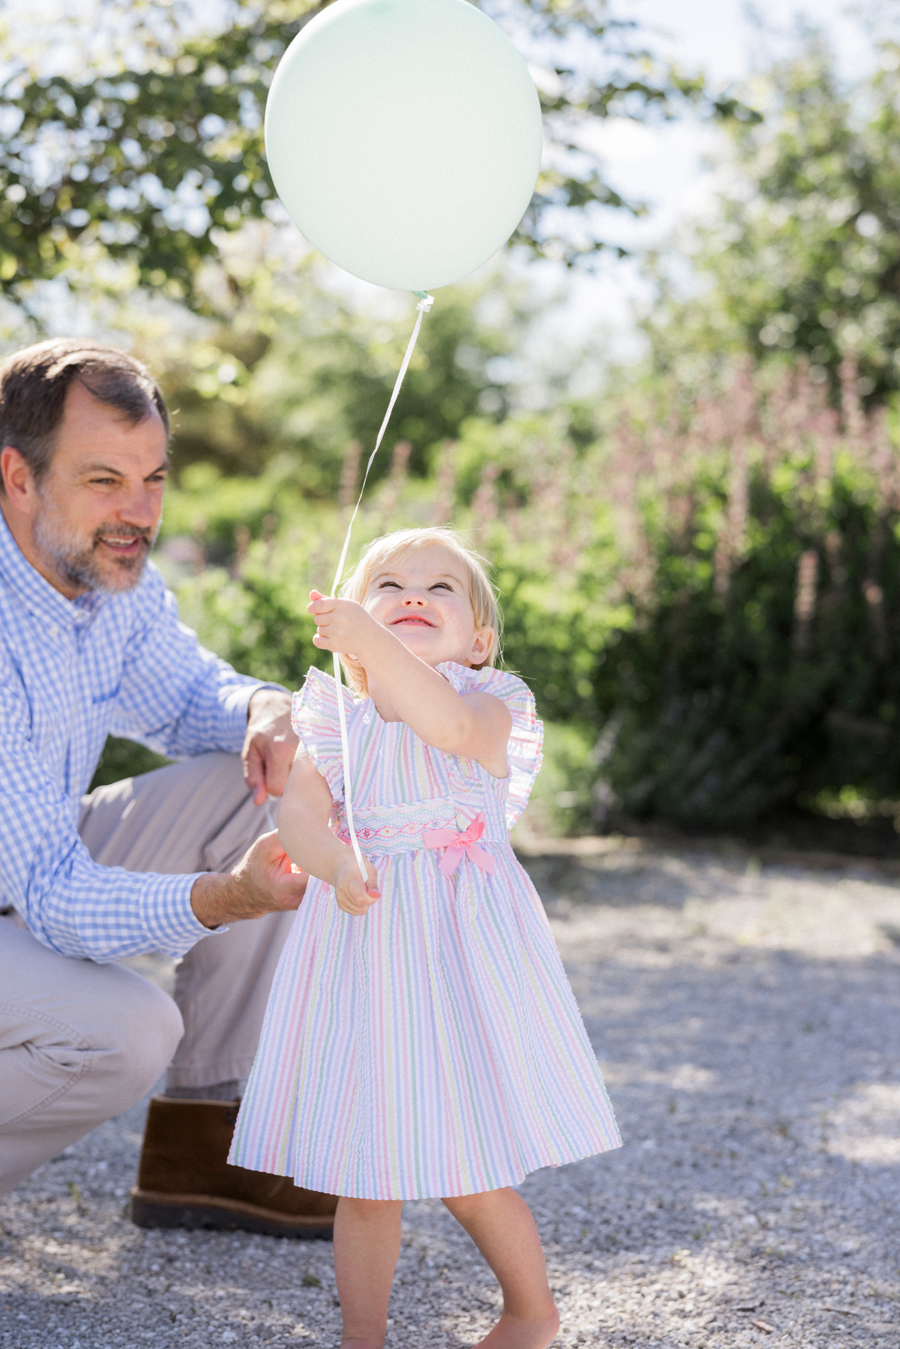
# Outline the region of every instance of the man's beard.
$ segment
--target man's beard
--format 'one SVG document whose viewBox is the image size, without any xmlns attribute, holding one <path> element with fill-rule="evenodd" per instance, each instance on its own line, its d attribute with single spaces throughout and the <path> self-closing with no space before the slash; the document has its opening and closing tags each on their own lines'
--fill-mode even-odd
<svg viewBox="0 0 900 1349">
<path fill-rule="evenodd" d="M 39 549 L 51 559 L 59 577 L 72 587 L 112 595 L 130 590 L 137 585 L 158 532 L 160 521 L 152 530 L 119 523 L 106 523 L 97 528 L 88 538 L 65 518 L 47 494 L 41 493 L 42 508 L 38 512 L 33 524 L 33 538 Z M 111 552 L 105 557 L 100 553 L 102 537 L 136 538 L 140 540 L 138 551 L 132 556 L 116 556 Z"/>
</svg>

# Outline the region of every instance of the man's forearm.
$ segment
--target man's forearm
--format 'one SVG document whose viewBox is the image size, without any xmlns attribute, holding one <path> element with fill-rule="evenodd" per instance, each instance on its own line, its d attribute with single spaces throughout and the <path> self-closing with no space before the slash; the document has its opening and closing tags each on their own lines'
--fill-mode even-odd
<svg viewBox="0 0 900 1349">
<path fill-rule="evenodd" d="M 235 911 L 240 908 L 238 887 L 232 874 L 205 873 L 197 877 L 191 890 L 190 901 L 195 917 L 207 928 L 214 929 L 228 922 L 236 920 L 240 915 Z"/>
<path fill-rule="evenodd" d="M 197 878 L 196 874 L 167 874 L 123 871 L 93 863 L 84 849 L 77 849 L 70 874 L 56 877 L 56 882 L 42 895 L 34 887 L 18 898 L 15 906 L 37 940 L 62 955 L 105 963 L 159 949 L 176 958 L 184 955 L 208 931 L 195 915 L 189 898 Z"/>
<path fill-rule="evenodd" d="M 281 687 L 267 684 L 259 684 L 248 701 L 247 712 L 248 722 L 253 715 L 269 714 L 274 718 L 280 716 L 286 711 L 290 714 L 291 701 L 292 695 L 286 690 Z"/>
<path fill-rule="evenodd" d="M 290 861 L 281 847 L 275 833 L 261 835 L 234 868 L 228 873 L 204 873 L 196 878 L 191 889 L 190 901 L 194 916 L 206 929 L 213 929 L 227 923 L 257 918 L 269 913 L 296 909 L 303 898 L 307 876 L 292 872 Z"/>
</svg>

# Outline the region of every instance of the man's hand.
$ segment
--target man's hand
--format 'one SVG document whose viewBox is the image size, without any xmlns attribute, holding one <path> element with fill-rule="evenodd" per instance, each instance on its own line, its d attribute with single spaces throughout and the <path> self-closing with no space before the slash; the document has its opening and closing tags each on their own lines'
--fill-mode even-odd
<svg viewBox="0 0 900 1349">
<path fill-rule="evenodd" d="M 298 908 L 303 898 L 308 880 L 306 872 L 293 872 L 291 860 L 279 844 L 277 832 L 270 832 L 259 837 L 231 872 L 222 874 L 208 873 L 197 878 L 191 891 L 191 904 L 195 915 L 202 924 L 211 929 L 227 923 L 259 917 L 271 912 L 291 911 Z"/>
<path fill-rule="evenodd" d="M 298 739 L 291 727 L 291 695 L 285 692 L 273 689 L 260 689 L 250 698 L 247 730 L 241 755 L 246 783 L 253 793 L 254 804 L 263 805 L 269 795 L 282 796 L 298 745 Z"/>
</svg>

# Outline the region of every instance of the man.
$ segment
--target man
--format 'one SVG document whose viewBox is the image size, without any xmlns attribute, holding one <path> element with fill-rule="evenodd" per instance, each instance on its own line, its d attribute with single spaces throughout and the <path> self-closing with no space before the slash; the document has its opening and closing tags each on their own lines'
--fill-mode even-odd
<svg viewBox="0 0 900 1349">
<path fill-rule="evenodd" d="M 178 622 L 175 602 L 148 558 L 160 521 L 167 468 L 168 416 L 161 392 L 142 365 L 119 352 L 89 341 L 57 340 L 21 350 L 0 368 L 0 1194 L 104 1120 L 138 1101 L 169 1064 L 166 1094 L 152 1101 L 132 1216 L 143 1225 L 217 1224 L 280 1233 L 320 1233 L 330 1228 L 335 1200 L 224 1163 L 240 1087 L 252 1064 L 271 976 L 305 883 L 278 845 L 268 798 L 282 794 L 296 746 L 287 691 L 237 674 Z M 85 795 L 109 732 L 133 738 L 183 762 Z M 114 961 L 156 948 L 180 957 L 174 999 Z"/>
</svg>

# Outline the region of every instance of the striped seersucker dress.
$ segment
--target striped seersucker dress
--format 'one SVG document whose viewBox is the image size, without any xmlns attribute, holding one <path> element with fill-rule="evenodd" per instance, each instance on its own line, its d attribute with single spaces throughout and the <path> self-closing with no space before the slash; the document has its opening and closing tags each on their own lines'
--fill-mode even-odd
<svg viewBox="0 0 900 1349">
<path fill-rule="evenodd" d="M 529 1172 L 618 1147 L 620 1140 L 607 1094 L 538 896 L 509 846 L 508 827 L 522 811 L 539 768 L 542 733 L 531 694 L 519 678 L 490 668 L 477 672 L 449 662 L 439 668 L 459 693 L 486 691 L 504 700 L 512 715 L 508 779 L 496 780 L 476 763 L 433 750 L 402 723 L 384 723 L 371 700 L 346 699 L 354 790 L 354 816 L 361 845 L 376 867 L 383 897 L 361 918 L 339 911 L 332 887 L 312 879 L 276 972 L 258 1052 L 236 1127 L 230 1162 L 244 1167 L 293 1177 L 298 1185 L 328 1193 L 375 1199 L 449 1197 L 515 1185 Z M 342 765 L 334 680 L 313 668 L 294 702 L 294 728 L 331 789 L 335 807 L 333 827 L 342 832 Z"/>
</svg>

